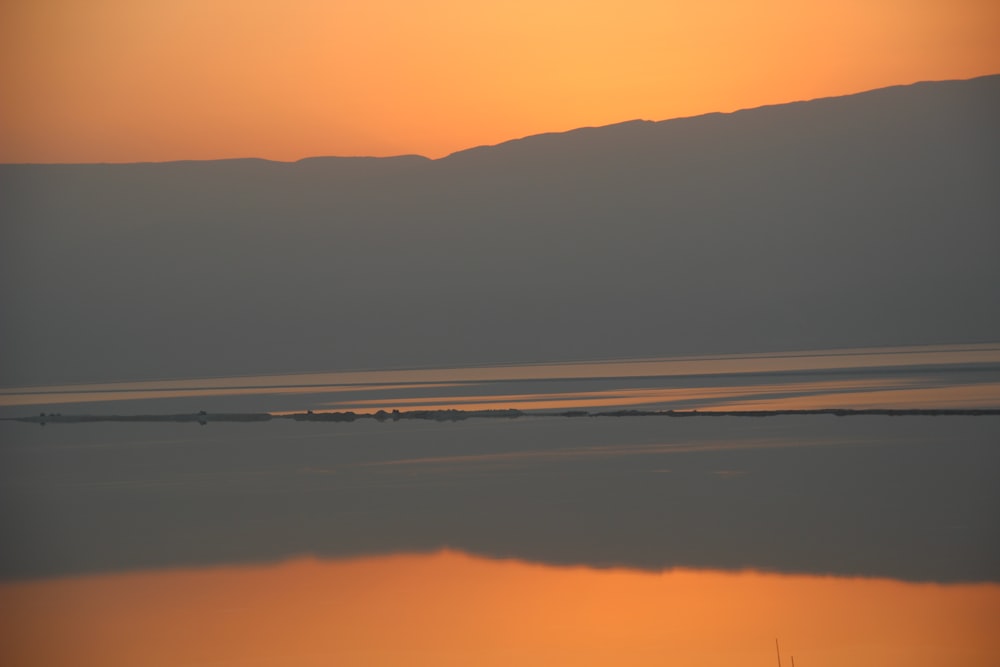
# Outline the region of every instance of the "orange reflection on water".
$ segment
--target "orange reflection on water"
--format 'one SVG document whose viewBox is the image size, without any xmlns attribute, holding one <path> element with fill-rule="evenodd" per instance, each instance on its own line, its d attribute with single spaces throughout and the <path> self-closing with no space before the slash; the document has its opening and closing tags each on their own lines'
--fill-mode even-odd
<svg viewBox="0 0 1000 667">
<path fill-rule="evenodd" d="M 781 396 L 757 400 L 730 402 L 715 408 L 729 410 L 777 410 L 826 408 L 833 409 L 950 409 L 995 408 L 1000 405 L 1000 383 L 979 383 L 975 384 L 936 387 L 906 388 L 879 391 L 860 391 L 852 393 L 828 394 L 817 396 Z"/>
<path fill-rule="evenodd" d="M 928 366 L 1000 364 L 1000 343 L 843 349 L 777 353 L 711 355 L 660 358 L 437 368 L 327 372 L 212 378 L 202 378 L 49 386 L 0 388 L 0 398 L 12 395 L 44 395 L 113 392 L 117 401 L 126 393 L 148 391 L 169 391 L 186 392 L 217 389 L 306 388 L 321 390 L 336 386 L 379 385 L 433 386 L 443 383 L 466 383 L 500 381 L 645 377 L 747 373 L 812 372 L 835 369 L 896 368 L 914 366 Z"/>
<path fill-rule="evenodd" d="M 477 410 L 499 410 L 514 409 L 529 410 L 616 407 L 695 401 L 705 399 L 745 399 L 762 395 L 810 394 L 802 399 L 811 400 L 818 406 L 823 405 L 830 392 L 855 392 L 873 390 L 882 391 L 914 385 L 920 380 L 867 378 L 861 379 L 774 384 L 732 385 L 713 387 L 673 387 L 669 388 L 647 387 L 591 391 L 477 395 L 450 395 L 410 398 L 384 398 L 343 401 L 326 404 L 335 409 L 359 409 L 367 411 L 401 409 L 443 410 L 452 409 Z"/>
<path fill-rule="evenodd" d="M 615 568 L 556 567 L 481 558 L 447 551 L 434 554 L 373 557 L 342 561 L 295 560 L 276 565 L 225 567 L 78 577 L 0 585 L 0 663 L 19 666 L 58 665 L 92 666 L 277 665 L 297 666 L 466 665 L 686 665 L 775 665 L 774 638 L 780 636 L 786 661 L 793 654 L 799 667 L 961 664 L 965 667 L 994 665 L 1000 646 L 994 623 L 1000 615 L 1000 584 L 912 584 L 892 580 L 686 570 L 653 573 Z"/>
<path fill-rule="evenodd" d="M 157 399 L 243 396 L 260 395 L 318 394 L 345 392 L 378 391 L 425 388 L 448 388 L 462 386 L 462 383 L 411 383 L 407 384 L 354 385 L 325 385 L 275 386 L 199 388 L 151 388 L 136 390 L 85 389 L 80 391 L 63 391 L 53 392 L 33 391 L 22 393 L 0 391 L 0 406 L 21 406 L 55 404 L 89 403 Z"/>
</svg>

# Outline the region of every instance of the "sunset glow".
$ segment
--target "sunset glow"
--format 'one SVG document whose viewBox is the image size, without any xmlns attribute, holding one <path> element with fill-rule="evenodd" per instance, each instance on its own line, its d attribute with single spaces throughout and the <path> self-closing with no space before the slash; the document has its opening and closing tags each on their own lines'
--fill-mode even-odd
<svg viewBox="0 0 1000 667">
<path fill-rule="evenodd" d="M 412 153 L 438 157 L 460 149 L 536 133 L 643 118 L 657 120 L 849 93 L 921 80 L 968 78 L 1000 71 L 995 25 L 1000 24 L 1000 4 L 986 0 L 828 0 L 806 3 L 777 0 L 727 3 L 630 1 L 460 2 L 455 0 L 342 2 L 255 0 L 206 3 L 194 1 L 42 0 L 5 4 L 0 11 L 0 162 L 100 162 L 249 157 L 289 160 L 315 155 L 386 155 Z"/>
<path fill-rule="evenodd" d="M 796 667 L 997 667 L 1000 647 L 1000 308 L 1000 197 L 1000 0 L 10 0 L 0 11 L 0 667 Z"/>
<path fill-rule="evenodd" d="M 24 666 L 64 664 L 109 667 L 120 665 L 437 665 L 692 665 L 715 666 L 775 664 L 774 637 L 781 637 L 783 655 L 809 667 L 961 664 L 971 667 L 991 665 L 1000 647 L 991 623 L 1000 611 L 1000 588 L 995 584 L 946 585 L 906 583 L 888 580 L 688 570 L 658 572 L 547 566 L 443 552 L 431 555 L 398 555 L 343 561 L 296 560 L 278 565 L 241 566 L 70 578 L 0 585 L 0 618 L 10 637 L 0 650 L 4 663 Z"/>
</svg>

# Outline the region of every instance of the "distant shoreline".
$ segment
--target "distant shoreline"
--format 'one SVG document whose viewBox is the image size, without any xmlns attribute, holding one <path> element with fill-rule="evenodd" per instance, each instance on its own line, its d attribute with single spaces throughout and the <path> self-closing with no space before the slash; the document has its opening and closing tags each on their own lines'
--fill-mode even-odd
<svg viewBox="0 0 1000 667">
<path fill-rule="evenodd" d="M 1000 416 L 1000 408 L 976 409 L 831 409 L 724 410 L 625 410 L 592 412 L 584 410 L 529 412 L 515 409 L 501 410 L 427 410 L 360 412 L 347 411 L 341 412 L 306 412 L 274 414 L 266 412 L 244 413 L 210 413 L 206 412 L 169 414 L 105 415 L 64 415 L 60 413 L 0 418 L 0 421 L 14 421 L 44 425 L 50 423 L 142 422 L 169 422 L 206 424 L 210 422 L 260 422 L 283 419 L 297 421 L 338 422 L 350 422 L 369 419 L 381 422 L 407 420 L 444 421 L 489 418 L 513 419 L 524 417 L 749 417 L 798 416 L 804 415 L 863 416 Z"/>
</svg>

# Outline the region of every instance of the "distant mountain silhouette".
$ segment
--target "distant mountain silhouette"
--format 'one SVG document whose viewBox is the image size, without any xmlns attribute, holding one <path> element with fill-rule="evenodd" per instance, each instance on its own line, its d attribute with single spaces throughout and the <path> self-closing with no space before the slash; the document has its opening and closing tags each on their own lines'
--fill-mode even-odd
<svg viewBox="0 0 1000 667">
<path fill-rule="evenodd" d="M 965 81 L 923 83 L 849 96 L 660 122 L 639 121 L 532 137 L 430 160 L 416 156 L 389 158 L 317 158 L 291 163 L 245 160 L 130 164 L 126 165 L 0 165 L 0 341 L 0 383 L 16 384 L 391 366 L 598 358 L 897 344 L 989 341 L 1000 335 L 1000 75 Z"/>
</svg>

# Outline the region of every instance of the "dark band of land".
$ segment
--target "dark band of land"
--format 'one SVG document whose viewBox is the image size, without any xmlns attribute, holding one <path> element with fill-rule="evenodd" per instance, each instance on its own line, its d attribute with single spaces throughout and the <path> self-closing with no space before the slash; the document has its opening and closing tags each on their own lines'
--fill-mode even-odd
<svg viewBox="0 0 1000 667">
<path fill-rule="evenodd" d="M 515 409 L 499 410 L 428 410 L 360 412 L 333 412 L 329 411 L 274 414 L 265 412 L 257 413 L 210 413 L 206 412 L 170 414 L 106 415 L 64 415 L 60 413 L 41 414 L 33 416 L 6 418 L 2 420 L 42 424 L 55 423 L 131 422 L 196 422 L 204 425 L 210 422 L 259 422 L 283 419 L 299 421 L 348 422 L 367 419 L 379 421 L 421 420 L 436 421 L 456 421 L 481 418 L 562 417 L 768 417 L 788 415 L 831 415 L 840 417 L 861 416 L 1000 416 L 1000 408 L 981 409 L 787 409 L 765 410 L 646 410 L 591 411 L 579 410 L 555 412 L 527 412 Z"/>
</svg>

